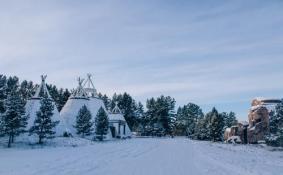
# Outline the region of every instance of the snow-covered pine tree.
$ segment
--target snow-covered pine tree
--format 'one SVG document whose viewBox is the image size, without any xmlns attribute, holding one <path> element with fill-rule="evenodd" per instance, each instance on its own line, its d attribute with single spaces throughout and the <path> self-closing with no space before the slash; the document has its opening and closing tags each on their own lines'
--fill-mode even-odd
<svg viewBox="0 0 283 175">
<path fill-rule="evenodd" d="M 51 99 L 46 95 L 44 95 L 40 103 L 41 104 L 40 109 L 36 114 L 36 118 L 34 122 L 34 124 L 30 129 L 30 133 L 31 135 L 34 134 L 38 135 L 39 140 L 38 143 L 41 144 L 43 143 L 43 139 L 47 138 L 48 139 L 54 138 L 55 132 L 55 128 L 59 121 L 54 121 L 52 120 L 53 114 L 54 106 Z"/>
<path fill-rule="evenodd" d="M 268 145 L 275 146 L 282 146 L 283 148 L 283 101 L 277 105 L 275 109 L 275 113 L 271 113 L 270 118 L 270 133 L 266 138 L 266 142 Z"/>
<path fill-rule="evenodd" d="M 223 133 L 224 121 L 222 115 L 219 115 L 218 111 L 214 108 L 213 107 L 211 114 L 210 112 L 211 117 L 210 115 L 211 120 L 210 131 L 210 136 L 213 142 L 214 141 L 221 141 L 223 137 Z"/>
<path fill-rule="evenodd" d="M 100 99 L 102 99 L 107 110 L 111 110 L 112 109 L 111 106 L 111 98 L 110 100 L 106 94 L 103 95 L 103 94 L 99 92 L 98 94 L 97 94 Z"/>
<path fill-rule="evenodd" d="M 65 103 L 68 99 L 70 97 L 71 93 L 68 89 L 65 89 L 63 93 L 63 98 L 62 96 L 64 103 L 65 105 Z"/>
<path fill-rule="evenodd" d="M 188 135 L 187 134 L 187 121 L 185 120 L 184 119 L 183 111 L 184 107 L 178 107 L 176 117 L 175 131 L 175 135 L 182 136 Z"/>
<path fill-rule="evenodd" d="M 65 90 L 62 88 L 58 89 L 55 85 L 49 84 L 48 83 L 47 88 L 48 90 L 50 95 L 54 101 L 57 107 L 58 111 L 62 111 L 61 110 L 65 104 L 71 94 L 68 89 L 65 89 Z"/>
<path fill-rule="evenodd" d="M 112 111 L 115 106 L 115 102 L 118 102 L 119 109 L 121 106 L 119 104 L 120 101 L 122 101 L 122 97 L 121 93 L 119 96 L 115 93 L 114 93 L 111 100 L 110 101 L 110 111 Z"/>
<path fill-rule="evenodd" d="M 197 123 L 195 132 L 194 137 L 195 139 L 202 140 L 211 140 L 211 132 L 212 124 L 211 124 L 213 113 L 214 113 L 216 109 L 214 110 L 213 110 L 205 115 L 206 116 L 201 115 L 198 120 Z"/>
<path fill-rule="evenodd" d="M 33 83 L 34 82 L 23 80 L 25 81 L 22 81 L 19 88 L 19 92 L 22 99 L 26 104 L 26 102 L 35 92 L 35 89 Z"/>
<path fill-rule="evenodd" d="M 3 121 L 3 115 L 4 114 L 0 113 L 0 136 L 1 138 L 4 134 L 3 130 L 4 132 L 4 125 L 2 119 Z"/>
<path fill-rule="evenodd" d="M 11 77 L 10 76 L 7 80 L 7 85 L 6 94 L 7 96 L 14 91 L 18 91 L 19 85 L 19 78 L 15 76 Z"/>
<path fill-rule="evenodd" d="M 7 87 L 7 80 L 6 76 L 2 75 L 0 75 L 0 115 L 2 112 L 2 115 L 5 111 L 5 107 L 4 106 L 5 100 L 7 97 L 6 91 Z"/>
<path fill-rule="evenodd" d="M 102 99 L 107 110 L 109 110 L 111 108 L 110 105 L 111 101 L 105 93 L 101 98 Z"/>
<path fill-rule="evenodd" d="M 84 137 L 90 135 L 92 133 L 93 129 L 92 127 L 93 125 L 91 112 L 89 111 L 85 105 L 83 105 L 81 109 L 80 109 L 76 118 L 76 125 L 74 127 L 76 128 L 77 132 L 77 134 L 81 135 L 84 139 Z"/>
<path fill-rule="evenodd" d="M 157 101 L 153 98 L 149 98 L 151 99 L 147 99 L 146 104 L 147 111 L 146 111 L 144 119 L 145 131 L 144 135 L 147 135 L 148 136 L 153 134 L 154 126 L 155 122 L 156 124 L 158 120 L 156 116 L 155 117 L 156 110 L 156 106 L 155 108 L 156 102 Z"/>
<path fill-rule="evenodd" d="M 166 97 L 162 95 L 156 99 L 156 106 L 155 104 L 156 111 L 155 115 L 157 118 L 157 126 L 159 127 L 159 131 L 163 132 L 162 133 L 157 133 L 163 135 L 169 134 L 170 135 L 172 134 L 171 125 L 170 127 L 172 121 L 175 122 L 175 120 L 171 120 L 173 116 L 171 115 L 175 113 L 174 111 L 175 105 L 175 99 L 169 96 Z"/>
<path fill-rule="evenodd" d="M 201 140 L 209 140 L 210 138 L 210 132 L 208 126 L 209 128 L 209 124 L 207 118 L 208 117 L 200 117 L 198 120 L 195 130 L 194 139 Z"/>
<path fill-rule="evenodd" d="M 190 103 L 186 105 L 186 110 L 183 111 L 186 113 L 187 127 L 187 133 L 189 137 L 193 138 L 195 133 L 197 123 L 198 119 L 202 117 L 203 115 L 201 108 L 197 105 L 192 103 Z"/>
<path fill-rule="evenodd" d="M 237 124 L 236 115 L 235 113 L 231 111 L 229 114 L 225 112 L 224 112 L 219 115 L 223 115 L 222 116 L 224 120 L 224 128 L 229 128 Z"/>
<path fill-rule="evenodd" d="M 227 112 L 223 112 L 218 115 L 221 115 L 224 121 L 224 132 L 226 128 L 230 128 L 231 126 L 230 127 L 229 114 Z"/>
<path fill-rule="evenodd" d="M 176 126 L 176 113 L 173 109 L 169 111 L 169 132 L 168 134 L 172 137 L 174 137 Z"/>
<path fill-rule="evenodd" d="M 61 110 L 63 107 L 66 101 L 64 101 L 63 97 L 64 99 L 63 92 L 64 94 L 64 90 L 65 89 L 61 88 L 58 90 L 58 94 L 57 107 L 58 111 L 62 111 Z"/>
<path fill-rule="evenodd" d="M 269 125 L 270 133 L 272 134 L 276 134 L 278 130 L 277 123 L 278 123 L 277 118 L 275 111 L 271 111 L 269 114 L 270 119 L 269 120 Z"/>
<path fill-rule="evenodd" d="M 278 129 L 278 130 L 282 128 L 283 128 L 283 101 L 276 106 L 276 111 L 275 109 L 276 113 L 276 115 L 275 113 L 277 123 L 276 125 Z"/>
<path fill-rule="evenodd" d="M 47 84 L 46 86 L 50 95 L 54 101 L 58 110 L 59 106 L 60 108 L 60 97 L 58 88 L 54 85 L 50 84 Z M 44 91 L 41 91 L 41 93 L 44 93 Z M 45 94 L 41 94 L 42 96 Z"/>
<path fill-rule="evenodd" d="M 138 102 L 137 104 L 137 108 L 135 112 L 137 114 L 135 116 L 140 119 L 141 118 L 144 116 L 144 108 L 141 102 Z"/>
<path fill-rule="evenodd" d="M 95 119 L 95 134 L 97 135 L 96 138 L 101 141 L 103 141 L 104 137 L 104 135 L 106 135 L 108 133 L 109 121 L 108 117 L 105 111 L 101 106 L 100 109 L 98 111 L 97 115 Z"/>
<path fill-rule="evenodd" d="M 58 92 L 57 93 L 57 101 L 55 101 L 57 106 L 58 111 L 62 111 L 61 110 L 67 101 L 69 97 L 71 94 L 68 89 L 66 89 L 60 88 Z"/>
<path fill-rule="evenodd" d="M 137 104 L 137 108 L 135 112 L 136 113 L 135 116 L 137 117 L 138 127 L 138 132 L 144 133 L 146 124 L 147 124 L 147 121 L 145 115 L 144 108 L 141 102 L 138 102 Z"/>
<path fill-rule="evenodd" d="M 180 135 L 184 135 L 194 138 L 195 131 L 197 126 L 197 123 L 200 118 L 203 118 L 203 113 L 201 109 L 198 105 L 192 103 L 188 103 L 188 104 L 178 108 L 177 115 L 177 122 L 176 120 L 177 126 L 177 133 Z"/>
<path fill-rule="evenodd" d="M 20 134 L 21 133 L 25 132 L 24 128 L 26 127 L 28 118 L 25 114 L 25 109 L 24 104 L 20 97 L 19 92 L 14 89 L 9 93 L 9 94 L 7 99 L 5 103 L 5 113 L 1 115 L 1 123 L 2 135 L 7 135 L 9 138 L 8 143 L 8 147 L 11 147 L 11 143 L 15 142 L 14 141 L 14 137 Z"/>
</svg>

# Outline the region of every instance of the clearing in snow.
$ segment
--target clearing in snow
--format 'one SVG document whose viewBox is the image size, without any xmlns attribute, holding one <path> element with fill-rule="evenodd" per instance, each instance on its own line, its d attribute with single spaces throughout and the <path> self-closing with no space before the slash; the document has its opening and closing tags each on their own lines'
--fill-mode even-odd
<svg viewBox="0 0 283 175">
<path fill-rule="evenodd" d="M 187 175 L 205 175 L 209 174 L 216 175 L 278 175 L 283 172 L 283 152 L 277 151 L 272 151 L 253 145 L 233 145 L 194 141 L 184 138 L 136 138 L 128 140 L 110 141 L 101 143 L 69 138 L 56 138 L 55 141 L 50 141 L 60 147 L 55 147 L 49 144 L 41 148 L 31 149 L 28 147 L 18 147 L 9 149 L 5 148 L 0 148 L 0 174 L 3 175 L 98 175 Z"/>
</svg>

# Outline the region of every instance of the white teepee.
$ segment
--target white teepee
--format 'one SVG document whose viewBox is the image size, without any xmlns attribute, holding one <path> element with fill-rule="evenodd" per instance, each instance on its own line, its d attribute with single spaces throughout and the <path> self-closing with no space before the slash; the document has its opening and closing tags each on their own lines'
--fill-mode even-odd
<svg viewBox="0 0 283 175">
<path fill-rule="evenodd" d="M 111 112 L 109 114 L 109 118 L 110 128 L 112 136 L 113 137 L 117 137 L 124 138 L 131 137 L 132 135 L 132 133 L 121 111 L 118 106 L 118 104 L 116 101 L 115 106 Z"/>
<path fill-rule="evenodd" d="M 59 121 L 59 124 L 55 127 L 56 135 L 57 136 L 62 136 L 63 134 L 66 130 L 65 124 L 63 120 L 61 120 L 59 113 L 54 101 L 53 100 L 48 91 L 45 81 L 47 76 L 46 75 L 42 75 L 41 78 L 42 80 L 40 85 L 36 91 L 35 95 L 30 99 L 27 102 L 25 106 L 26 113 L 29 117 L 27 127 L 27 129 L 30 129 L 33 125 L 36 117 L 36 113 L 40 110 L 40 106 L 41 106 L 40 102 L 43 95 L 47 95 L 48 97 L 48 98 L 52 99 L 54 107 L 53 114 L 53 121 Z"/>
<path fill-rule="evenodd" d="M 91 75 L 89 73 L 85 82 L 83 79 L 79 79 L 79 84 L 77 88 L 73 91 L 71 96 L 66 103 L 62 109 L 60 113 L 61 116 L 64 120 L 69 134 L 73 136 L 77 136 L 75 127 L 74 126 L 76 123 L 76 118 L 80 109 L 81 109 L 83 105 L 85 105 L 91 113 L 92 117 L 92 121 L 94 122 L 99 109 L 102 107 L 105 111 L 106 113 L 108 112 L 105 107 L 103 100 L 98 97 L 97 92 L 95 88 L 91 79 Z M 111 134 L 109 129 L 107 136 L 106 134 L 106 139 L 112 139 Z M 93 135 L 92 135 L 88 137 L 91 139 L 95 136 Z"/>
<path fill-rule="evenodd" d="M 84 105 L 88 107 L 89 102 L 89 98 L 87 94 L 84 90 L 82 84 L 84 80 L 79 78 L 78 81 L 78 87 L 74 90 L 66 103 L 62 109 L 60 113 L 61 118 L 65 121 L 66 126 L 67 130 L 67 133 L 72 135 L 75 136 L 77 135 L 74 126 L 76 122 L 76 118 L 79 112 L 79 111 Z"/>
</svg>

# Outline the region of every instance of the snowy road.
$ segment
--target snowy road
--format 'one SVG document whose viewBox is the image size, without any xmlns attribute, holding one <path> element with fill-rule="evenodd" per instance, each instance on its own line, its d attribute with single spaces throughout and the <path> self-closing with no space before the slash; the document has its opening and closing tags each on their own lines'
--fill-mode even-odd
<svg viewBox="0 0 283 175">
<path fill-rule="evenodd" d="M 214 144 L 207 142 L 202 142 L 192 141 L 184 138 L 168 139 L 135 139 L 103 143 L 95 143 L 92 145 L 73 147 L 46 148 L 40 149 L 20 149 L 16 148 L 8 149 L 0 149 L 0 174 L 3 175 L 115 175 L 194 175 L 211 174 L 220 175 L 224 174 L 247 175 L 277 175 L 283 172 L 283 152 L 274 152 L 268 151 L 262 148 L 257 148 L 253 146 Z"/>
</svg>

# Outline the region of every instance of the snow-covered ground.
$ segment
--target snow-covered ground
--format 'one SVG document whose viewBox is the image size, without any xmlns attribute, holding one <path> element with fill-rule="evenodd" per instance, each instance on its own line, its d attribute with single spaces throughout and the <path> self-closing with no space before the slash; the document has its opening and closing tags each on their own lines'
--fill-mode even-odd
<svg viewBox="0 0 283 175">
<path fill-rule="evenodd" d="M 231 145 L 194 141 L 184 138 L 136 138 L 128 140 L 109 141 L 102 143 L 70 139 L 60 138 L 42 148 L 18 147 L 9 149 L 7 148 L 0 148 L 0 174 L 3 175 L 115 175 L 200 175 L 204 174 L 215 175 L 276 175 L 283 174 L 283 151 L 271 151 L 267 149 L 252 145 Z M 58 142 L 57 147 L 53 145 Z"/>
</svg>

